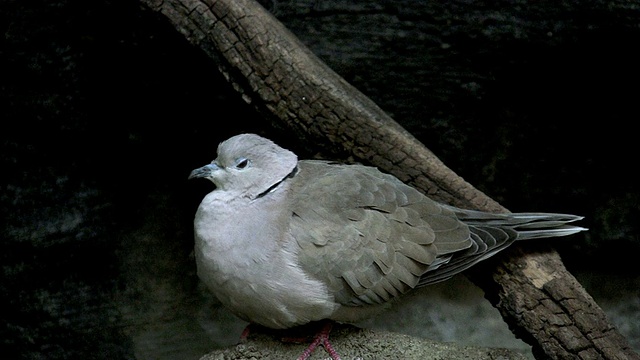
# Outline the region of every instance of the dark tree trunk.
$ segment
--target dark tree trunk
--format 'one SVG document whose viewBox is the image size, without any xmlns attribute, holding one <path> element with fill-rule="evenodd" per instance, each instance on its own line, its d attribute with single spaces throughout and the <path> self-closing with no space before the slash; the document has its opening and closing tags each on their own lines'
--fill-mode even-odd
<svg viewBox="0 0 640 360">
<path fill-rule="evenodd" d="M 322 147 L 322 151 L 337 157 L 353 157 L 359 161 L 374 165 L 397 176 L 437 200 L 458 206 L 496 212 L 508 211 L 458 176 L 374 103 L 324 64 L 283 25 L 256 2 L 248 0 L 141 0 L 149 7 L 164 14 L 182 34 L 216 60 L 221 70 L 246 101 L 252 104 L 268 118 Z M 514 332 L 532 345 L 537 357 L 559 359 L 639 359 L 592 298 L 565 268 L 557 253 L 550 249 L 527 253 L 520 248 L 513 248 L 500 257 L 501 263 L 493 261 L 483 267 L 484 273 L 471 276 L 474 282 L 483 288 L 487 297 L 499 310 Z"/>
</svg>

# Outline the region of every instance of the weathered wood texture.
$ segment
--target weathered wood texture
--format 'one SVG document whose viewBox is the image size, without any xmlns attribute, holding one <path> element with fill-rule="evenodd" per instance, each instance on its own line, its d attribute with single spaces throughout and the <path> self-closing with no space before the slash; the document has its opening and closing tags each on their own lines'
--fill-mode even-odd
<svg viewBox="0 0 640 360">
<path fill-rule="evenodd" d="M 460 206 L 491 211 L 507 211 L 497 203 L 459 177 L 367 97 L 350 85 L 322 62 L 274 17 L 257 3 L 245 0 L 164 0 L 142 0 L 151 8 L 164 14 L 187 39 L 217 60 L 221 70 L 242 96 L 268 117 L 292 129 L 302 137 L 322 144 L 324 151 L 356 158 L 390 172 L 438 200 Z M 526 253 L 520 249 L 513 249 L 502 257 L 503 263 L 494 265 L 491 274 L 473 276 L 474 281 L 481 286 L 516 334 L 534 346 L 534 354 L 540 358 L 565 359 L 639 359 L 625 340 L 609 322 L 600 308 L 566 269 L 555 251 L 549 250 L 536 253 Z"/>
<path fill-rule="evenodd" d="M 245 99 L 267 114 L 292 128 L 304 138 L 315 140 L 329 153 L 348 154 L 386 170 L 444 202 L 499 211 L 504 211 L 496 202 L 474 189 L 451 171 L 427 149 L 368 98 L 348 83 L 322 62 L 289 31 L 266 11 L 253 11 L 252 7 L 260 7 L 257 3 L 232 2 L 228 4 L 217 2 L 186 1 L 181 3 L 162 3 L 161 8 L 181 32 L 210 55 L 219 59 L 221 69 Z"/>
</svg>

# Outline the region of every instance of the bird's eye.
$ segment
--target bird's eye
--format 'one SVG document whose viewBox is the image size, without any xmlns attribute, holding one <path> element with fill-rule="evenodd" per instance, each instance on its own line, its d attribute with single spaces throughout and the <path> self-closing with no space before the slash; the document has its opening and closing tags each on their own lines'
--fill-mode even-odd
<svg viewBox="0 0 640 360">
<path fill-rule="evenodd" d="M 236 168 L 241 169 L 242 169 L 246 168 L 249 164 L 249 160 L 245 158 L 241 158 L 236 161 Z"/>
</svg>

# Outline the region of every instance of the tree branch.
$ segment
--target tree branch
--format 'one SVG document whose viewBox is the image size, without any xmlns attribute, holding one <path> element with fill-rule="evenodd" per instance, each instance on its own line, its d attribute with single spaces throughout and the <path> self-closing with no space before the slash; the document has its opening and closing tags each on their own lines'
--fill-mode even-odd
<svg viewBox="0 0 640 360">
<path fill-rule="evenodd" d="M 507 212 L 502 206 L 466 182 L 443 164 L 438 158 L 364 95 L 344 80 L 321 61 L 273 16 L 253 0 L 141 0 L 149 7 L 164 14 L 185 37 L 217 61 L 221 70 L 247 102 L 252 104 L 267 117 L 290 128 L 302 137 L 313 140 L 323 145 L 325 151 L 340 156 L 349 155 L 391 173 L 439 201 L 462 207 L 498 212 Z M 482 267 L 490 270 L 471 277 L 484 291 L 516 334 L 531 344 L 537 357 L 557 359 L 581 358 L 640 359 L 608 320 L 602 310 L 565 268 L 556 252 L 550 249 L 528 253 L 516 246 L 500 257 L 501 263 L 492 260 Z"/>
</svg>

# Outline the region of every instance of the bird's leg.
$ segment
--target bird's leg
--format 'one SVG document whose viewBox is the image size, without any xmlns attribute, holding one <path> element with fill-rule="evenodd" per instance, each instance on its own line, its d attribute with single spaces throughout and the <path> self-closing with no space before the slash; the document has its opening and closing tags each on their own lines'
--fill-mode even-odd
<svg viewBox="0 0 640 360">
<path fill-rule="evenodd" d="M 241 334 L 240 337 L 240 342 L 246 342 L 251 331 L 251 323 L 249 323 L 244 329 Z"/>
<path fill-rule="evenodd" d="M 335 349 L 334 349 L 329 340 L 329 335 L 331 331 L 333 324 L 331 321 L 326 321 L 322 327 L 316 334 L 313 341 L 309 346 L 298 358 L 298 360 L 305 360 L 309 358 L 309 357 L 317 347 L 321 343 L 325 349 L 329 354 L 333 360 L 339 360 L 341 359 L 339 355 Z"/>
<path fill-rule="evenodd" d="M 307 360 L 319 345 L 323 346 L 333 360 L 341 360 L 340 356 L 330 343 L 329 338 L 333 325 L 333 321 L 326 320 L 321 322 L 321 327 L 315 331 L 315 334 L 311 343 L 307 348 L 298 358 L 298 360 Z M 240 336 L 240 342 L 246 342 L 250 333 L 255 330 L 256 327 L 261 328 L 261 326 L 251 323 L 249 323 L 244 329 Z M 279 339 L 284 342 L 305 343 L 310 339 L 308 337 L 286 336 Z M 283 330 L 287 332 L 295 331 L 299 334 L 301 330 L 305 332 L 318 325 L 317 323 L 312 323 L 301 327 Z M 266 330 L 270 329 L 264 328 Z"/>
</svg>

